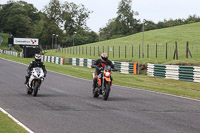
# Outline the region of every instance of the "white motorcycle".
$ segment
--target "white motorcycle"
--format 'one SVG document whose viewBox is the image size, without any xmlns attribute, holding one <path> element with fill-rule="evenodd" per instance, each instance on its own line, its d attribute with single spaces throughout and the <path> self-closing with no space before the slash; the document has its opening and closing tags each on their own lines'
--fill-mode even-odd
<svg viewBox="0 0 200 133">
<path fill-rule="evenodd" d="M 34 68 L 33 69 L 31 72 L 31 75 L 28 82 L 27 89 L 27 94 L 31 95 L 33 92 L 33 96 L 37 96 L 38 90 L 41 84 L 44 79 L 44 73 L 42 69 L 38 67 Z"/>
</svg>

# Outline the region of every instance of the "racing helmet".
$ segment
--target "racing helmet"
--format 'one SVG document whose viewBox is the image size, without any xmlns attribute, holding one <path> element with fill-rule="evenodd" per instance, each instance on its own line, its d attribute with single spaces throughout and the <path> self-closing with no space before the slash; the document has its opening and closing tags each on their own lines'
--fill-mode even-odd
<svg viewBox="0 0 200 133">
<path fill-rule="evenodd" d="M 101 56 L 101 58 L 103 61 L 107 61 L 108 59 L 108 54 L 106 53 L 102 53 Z"/>
<path fill-rule="evenodd" d="M 38 63 L 42 62 L 41 61 L 41 56 L 38 54 L 36 54 L 35 57 L 35 61 Z"/>
</svg>

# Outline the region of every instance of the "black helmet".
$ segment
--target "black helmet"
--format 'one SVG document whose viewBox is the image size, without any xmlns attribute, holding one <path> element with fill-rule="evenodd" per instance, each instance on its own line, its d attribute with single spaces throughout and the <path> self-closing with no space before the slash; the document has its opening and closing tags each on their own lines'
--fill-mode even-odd
<svg viewBox="0 0 200 133">
<path fill-rule="evenodd" d="M 108 59 L 108 54 L 106 53 L 102 53 L 101 56 L 101 58 L 103 61 L 107 61 Z"/>
<path fill-rule="evenodd" d="M 41 56 L 38 54 L 35 55 L 35 60 L 37 63 L 41 62 Z"/>
</svg>

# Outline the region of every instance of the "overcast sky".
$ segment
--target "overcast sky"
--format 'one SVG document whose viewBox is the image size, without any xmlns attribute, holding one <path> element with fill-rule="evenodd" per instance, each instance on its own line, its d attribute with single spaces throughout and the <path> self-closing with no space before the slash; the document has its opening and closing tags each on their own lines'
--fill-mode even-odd
<svg viewBox="0 0 200 133">
<path fill-rule="evenodd" d="M 144 19 L 151 20 L 157 23 L 158 21 L 162 21 L 165 19 L 169 20 L 167 19 L 173 18 L 171 19 L 182 18 L 186 18 L 190 15 L 197 14 L 195 15 L 200 16 L 200 0 L 132 0 L 132 10 L 137 11 L 139 12 L 139 16 L 136 16 L 137 19 Z M 76 4 L 80 4 L 82 3 L 89 10 L 94 12 L 89 16 L 90 18 L 87 22 L 87 24 L 93 31 L 98 32 L 100 28 L 104 27 L 108 21 L 108 20 L 116 17 L 117 8 L 120 1 L 121 0 L 68 0 L 66 1 L 70 2 L 74 2 Z M 23 0 L 29 3 L 31 3 L 39 10 L 43 10 L 44 6 L 48 4 L 50 0 Z M 6 4 L 8 0 L 0 0 L 0 4 Z M 63 4 L 65 0 L 60 0 Z"/>
</svg>

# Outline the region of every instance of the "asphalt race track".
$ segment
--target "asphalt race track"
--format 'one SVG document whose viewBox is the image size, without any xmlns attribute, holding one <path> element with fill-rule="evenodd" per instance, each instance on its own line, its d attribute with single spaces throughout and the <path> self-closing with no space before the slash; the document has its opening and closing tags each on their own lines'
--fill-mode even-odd
<svg viewBox="0 0 200 133">
<path fill-rule="evenodd" d="M 52 72 L 48 72 L 46 80 L 43 83 L 38 93 L 38 97 L 33 97 L 26 94 L 26 89 L 24 83 L 24 77 L 26 74 L 26 70 L 27 66 L 20 64 L 7 61 L 0 58 L 0 106 L 29 128 L 36 133 L 200 133 L 200 101 L 197 101 L 158 93 L 123 87 L 113 86 L 108 101 L 103 101 L 101 96 L 96 99 L 92 97 L 91 90 L 92 82 Z"/>
</svg>

